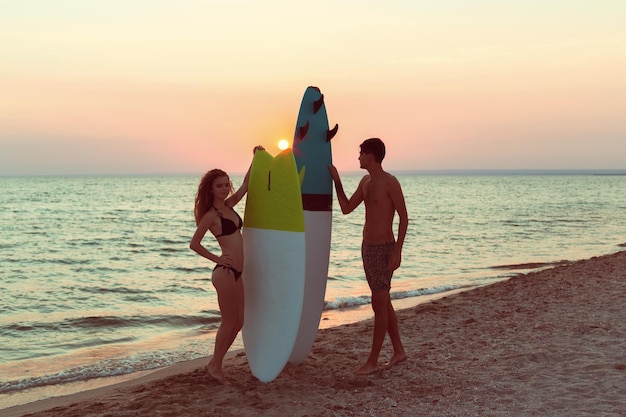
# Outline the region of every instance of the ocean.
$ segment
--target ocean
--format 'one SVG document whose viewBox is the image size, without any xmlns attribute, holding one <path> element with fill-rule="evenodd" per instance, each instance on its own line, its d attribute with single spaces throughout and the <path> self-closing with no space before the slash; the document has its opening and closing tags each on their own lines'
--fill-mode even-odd
<svg viewBox="0 0 626 417">
<path fill-rule="evenodd" d="M 63 392 L 65 387 L 129 375 L 213 354 L 213 339 L 220 319 L 215 292 L 209 279 L 213 265 L 190 250 L 188 244 L 194 231 L 193 204 L 200 175 L 173 175 L 165 176 L 82 176 L 0 177 L 0 409 Z M 487 284 L 521 273 L 624 250 L 626 239 L 626 175 L 518 173 L 448 174 L 396 173 L 405 194 L 410 222 L 400 269 L 394 274 L 392 293 L 394 300 L 414 300 Z M 360 247 L 364 207 L 348 215 L 342 215 L 335 200 L 331 252 L 325 310 L 321 328 L 371 317 L 369 290 L 362 271 Z M 342 176 L 347 194 L 353 193 L 363 173 Z M 205 242 L 210 249 L 220 251 L 209 235 Z M 239 336 L 232 349 L 243 347 Z M 244 201 L 235 208 L 243 216 Z M 232 176 L 236 187 L 243 177 Z"/>
</svg>

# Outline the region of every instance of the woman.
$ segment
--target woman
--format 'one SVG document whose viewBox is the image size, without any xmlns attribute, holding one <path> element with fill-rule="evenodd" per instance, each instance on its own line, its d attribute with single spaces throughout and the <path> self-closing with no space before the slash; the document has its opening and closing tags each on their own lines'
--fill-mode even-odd
<svg viewBox="0 0 626 417">
<path fill-rule="evenodd" d="M 213 169 L 204 175 L 200 183 L 196 197 L 194 211 L 197 228 L 191 240 L 190 248 L 205 258 L 216 263 L 212 276 L 212 282 L 217 292 L 221 318 L 221 322 L 215 339 L 214 354 L 206 369 L 209 376 L 222 384 L 227 384 L 222 368 L 223 358 L 243 326 L 244 314 L 244 291 L 241 277 L 243 266 L 243 241 L 241 233 L 242 220 L 233 208 L 247 192 L 250 172 L 249 169 L 240 188 L 234 193 L 228 174 L 220 169 Z M 211 232 L 216 238 L 221 250 L 221 256 L 211 253 L 201 243 L 207 231 Z M 254 152 L 264 149 L 260 146 L 256 146 Z"/>
</svg>

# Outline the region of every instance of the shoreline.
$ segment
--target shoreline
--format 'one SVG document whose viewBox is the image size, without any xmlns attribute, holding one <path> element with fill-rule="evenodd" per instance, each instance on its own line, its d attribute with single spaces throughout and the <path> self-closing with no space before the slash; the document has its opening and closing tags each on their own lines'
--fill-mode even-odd
<svg viewBox="0 0 626 417">
<path fill-rule="evenodd" d="M 178 362 L 168 366 L 121 375 L 91 379 L 63 384 L 34 388 L 11 394 L 1 394 L 0 397 L 5 396 L 11 400 L 10 406 L 0 405 L 0 416 L 4 416 L 3 411 L 19 407 L 27 407 L 31 404 L 37 404 L 36 409 L 45 409 L 45 403 L 56 404 L 61 401 L 71 402 L 74 398 L 80 399 L 85 397 L 84 393 L 91 393 L 98 394 L 112 388 L 124 387 L 167 376 L 174 375 L 185 372 L 194 367 L 199 368 L 209 362 L 211 355 L 190 360 Z M 323 311 L 319 326 L 319 330 L 337 327 L 355 323 L 373 317 L 370 303 L 344 309 Z M 399 310 L 413 307 L 460 292 L 471 290 L 473 286 L 443 292 L 391 300 L 395 309 Z M 232 357 L 244 352 L 240 333 L 226 356 Z M 212 350 L 216 331 L 207 336 Z"/>
<path fill-rule="evenodd" d="M 178 364 L 123 383 L 65 397 L 57 397 L 0 410 L 0 415 L 10 417 L 28 414 L 41 417 L 102 415 L 121 416 L 162 414 L 184 416 L 207 415 L 240 416 L 273 415 L 313 416 L 376 415 L 480 415 L 493 416 L 516 415 L 619 415 L 626 407 L 626 312 L 623 308 L 626 297 L 626 251 L 577 261 L 566 265 L 518 275 L 489 285 L 466 290 L 397 310 L 401 334 L 410 360 L 370 376 L 357 376 L 353 372 L 365 359 L 369 351 L 373 319 L 320 329 L 309 357 L 299 366 L 288 365 L 274 381 L 264 385 L 251 375 L 243 351 L 232 351 L 223 365 L 232 386 L 215 385 L 201 370 L 208 357 Z M 381 363 L 391 355 L 391 347 L 387 338 L 381 353 Z"/>
</svg>

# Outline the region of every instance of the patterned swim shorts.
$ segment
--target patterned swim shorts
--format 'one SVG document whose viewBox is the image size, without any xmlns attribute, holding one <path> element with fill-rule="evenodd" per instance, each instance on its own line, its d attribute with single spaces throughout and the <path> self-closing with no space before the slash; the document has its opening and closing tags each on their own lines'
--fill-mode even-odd
<svg viewBox="0 0 626 417">
<path fill-rule="evenodd" d="M 395 247 L 395 242 L 377 243 L 367 243 L 363 242 L 361 249 L 362 257 L 365 274 L 370 288 L 372 292 L 376 292 L 384 290 L 389 291 L 391 287 L 391 280 L 393 273 L 388 266 L 389 260 Z"/>
</svg>

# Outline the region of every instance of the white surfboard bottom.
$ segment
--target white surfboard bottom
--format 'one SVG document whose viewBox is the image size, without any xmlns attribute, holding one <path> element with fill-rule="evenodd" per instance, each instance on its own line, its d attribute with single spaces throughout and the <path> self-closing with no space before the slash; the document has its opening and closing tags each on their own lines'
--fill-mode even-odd
<svg viewBox="0 0 626 417">
<path fill-rule="evenodd" d="M 268 382 L 274 379 L 282 370 L 288 361 L 297 337 L 301 317 L 304 293 L 305 255 L 305 234 L 301 232 L 293 232 L 251 228 L 244 227 L 244 265 L 243 278 L 245 303 L 244 322 L 242 333 L 245 351 L 252 374 L 262 382 Z"/>
<path fill-rule="evenodd" d="M 325 302 L 325 295 L 328 273 L 331 241 L 332 211 L 311 211 L 305 210 L 306 265 L 304 295 L 304 301 L 297 339 L 289 360 L 292 364 L 300 364 L 309 353 L 316 337 Z"/>
</svg>

